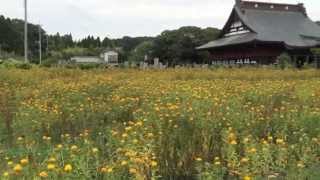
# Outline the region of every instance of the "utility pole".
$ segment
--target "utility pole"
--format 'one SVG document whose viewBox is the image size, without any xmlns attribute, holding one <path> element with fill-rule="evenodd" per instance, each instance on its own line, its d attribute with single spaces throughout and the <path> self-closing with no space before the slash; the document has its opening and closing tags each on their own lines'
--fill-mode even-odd
<svg viewBox="0 0 320 180">
<path fill-rule="evenodd" d="M 42 38 L 41 40 L 42 36 L 41 38 L 42 34 L 41 26 L 39 23 L 39 62 L 40 66 L 42 63 Z"/>
<path fill-rule="evenodd" d="M 48 57 L 49 51 L 49 35 L 46 35 L 46 54 Z"/>
<path fill-rule="evenodd" d="M 27 13 L 27 0 L 24 0 L 25 15 L 25 19 L 24 34 L 24 53 L 25 63 L 28 63 L 28 21 L 27 17 L 28 19 L 27 15 L 28 11 Z"/>
</svg>

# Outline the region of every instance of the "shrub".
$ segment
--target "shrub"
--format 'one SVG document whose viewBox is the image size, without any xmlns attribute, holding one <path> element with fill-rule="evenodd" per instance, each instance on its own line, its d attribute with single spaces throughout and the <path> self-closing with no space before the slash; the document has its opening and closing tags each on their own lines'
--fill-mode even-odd
<svg viewBox="0 0 320 180">
<path fill-rule="evenodd" d="M 32 69 L 32 65 L 29 63 L 18 63 L 20 64 L 16 64 L 15 67 L 19 69 L 22 69 L 27 70 Z"/>
<path fill-rule="evenodd" d="M 58 60 L 54 58 L 49 58 L 47 59 L 46 59 L 42 62 L 41 66 L 44 67 L 52 67 L 53 65 L 57 65 L 58 64 Z"/>
<path fill-rule="evenodd" d="M 0 63 L 1 66 L 5 68 L 15 68 L 20 64 L 22 64 L 22 62 L 14 59 L 9 59 L 7 60 L 3 60 L 2 63 Z"/>
<path fill-rule="evenodd" d="M 292 66 L 291 62 L 291 58 L 290 57 L 287 53 L 285 53 L 281 54 L 278 58 L 278 62 L 279 66 L 282 70 L 288 68 Z"/>
<path fill-rule="evenodd" d="M 79 64 L 78 67 L 82 70 L 86 70 L 98 68 L 100 65 L 98 64 Z"/>
</svg>

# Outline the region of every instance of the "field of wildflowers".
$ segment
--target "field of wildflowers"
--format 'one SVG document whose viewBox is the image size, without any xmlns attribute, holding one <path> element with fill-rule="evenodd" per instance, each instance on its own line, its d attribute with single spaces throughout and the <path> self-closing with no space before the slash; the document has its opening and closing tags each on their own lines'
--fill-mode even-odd
<svg viewBox="0 0 320 180">
<path fill-rule="evenodd" d="M 45 69 L 35 68 L 31 70 L 0 69 L 0 179 L 92 179 L 125 180 L 129 179 L 146 180 L 158 179 L 171 180 L 185 180 L 201 179 L 205 180 L 234 179 L 252 180 L 257 179 L 301 179 L 318 180 L 320 175 L 320 71 L 312 70 L 297 71 L 293 70 L 246 69 L 220 70 L 187 69 L 157 70 L 105 70 L 85 71 L 66 69 Z"/>
</svg>

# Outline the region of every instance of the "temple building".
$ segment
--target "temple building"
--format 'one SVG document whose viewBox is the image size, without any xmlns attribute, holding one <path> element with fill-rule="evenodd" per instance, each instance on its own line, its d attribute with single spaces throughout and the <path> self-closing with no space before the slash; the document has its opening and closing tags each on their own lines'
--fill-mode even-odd
<svg viewBox="0 0 320 180">
<path fill-rule="evenodd" d="M 320 47 L 320 27 L 308 17 L 306 10 L 303 4 L 283 4 L 236 0 L 236 3 L 228 20 L 222 30 L 218 39 L 197 48 L 199 50 L 206 50 L 210 52 L 212 62 L 243 63 L 273 64 L 277 62 L 277 57 L 284 52 L 288 53 L 292 60 L 299 68 L 305 63 L 311 63 L 316 60 L 311 51 L 312 48 Z"/>
</svg>

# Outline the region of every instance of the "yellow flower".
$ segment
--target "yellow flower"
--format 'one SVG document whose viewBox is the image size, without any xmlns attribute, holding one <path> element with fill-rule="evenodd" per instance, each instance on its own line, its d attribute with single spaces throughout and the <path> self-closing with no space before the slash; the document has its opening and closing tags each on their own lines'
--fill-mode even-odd
<svg viewBox="0 0 320 180">
<path fill-rule="evenodd" d="M 25 158 L 26 159 L 21 159 L 20 161 L 21 165 L 27 165 L 29 162 L 29 160 Z"/>
<path fill-rule="evenodd" d="M 72 165 L 68 164 L 64 166 L 64 171 L 69 173 L 70 172 L 71 172 L 73 168 Z"/>
<path fill-rule="evenodd" d="M 57 147 L 57 149 L 62 149 L 63 145 L 61 144 L 59 144 L 55 147 Z"/>
<path fill-rule="evenodd" d="M 237 141 L 235 140 L 231 140 L 230 143 L 232 145 L 237 145 Z"/>
<path fill-rule="evenodd" d="M 39 175 L 40 177 L 44 178 L 48 177 L 48 173 L 44 171 L 40 172 Z"/>
<path fill-rule="evenodd" d="M 155 135 L 153 133 L 149 133 L 148 132 L 147 137 L 151 138 Z"/>
<path fill-rule="evenodd" d="M 153 167 L 155 167 L 159 164 L 155 161 L 151 161 L 151 166 Z"/>
<path fill-rule="evenodd" d="M 248 137 L 244 139 L 244 143 L 248 143 L 250 140 Z"/>
<path fill-rule="evenodd" d="M 127 161 L 122 161 L 121 164 L 123 166 L 127 165 L 128 164 Z"/>
<path fill-rule="evenodd" d="M 248 152 L 251 153 L 256 153 L 257 151 L 257 149 L 255 148 L 251 148 L 251 150 L 250 148 Z"/>
<path fill-rule="evenodd" d="M 213 164 L 217 165 L 221 165 L 221 162 L 219 161 L 215 161 L 215 163 Z"/>
<path fill-rule="evenodd" d="M 8 177 L 9 176 L 9 172 L 4 172 L 3 175 L 4 177 Z"/>
<path fill-rule="evenodd" d="M 99 152 L 98 148 L 93 148 L 92 151 L 94 153 L 98 153 Z"/>
<path fill-rule="evenodd" d="M 108 171 L 107 167 L 103 167 L 99 170 L 103 173 L 107 173 Z"/>
<path fill-rule="evenodd" d="M 129 171 L 131 174 L 136 174 L 137 172 L 138 171 L 134 168 L 130 168 Z"/>
<path fill-rule="evenodd" d="M 108 168 L 107 171 L 109 173 L 113 172 L 113 168 Z"/>
<path fill-rule="evenodd" d="M 47 165 L 47 169 L 49 170 L 53 170 L 57 167 L 56 166 L 55 164 L 51 164 L 51 163 Z"/>
<path fill-rule="evenodd" d="M 72 151 L 76 151 L 78 148 L 76 145 L 72 145 L 71 148 Z"/>
<path fill-rule="evenodd" d="M 242 163 L 246 163 L 250 160 L 247 158 L 242 158 L 241 161 Z"/>
<path fill-rule="evenodd" d="M 252 177 L 251 177 L 247 175 L 243 177 L 243 180 L 252 180 Z"/>
<path fill-rule="evenodd" d="M 9 166 L 13 165 L 13 161 L 8 161 L 7 165 L 8 163 L 8 167 Z"/>
<path fill-rule="evenodd" d="M 101 168 L 100 171 L 102 173 L 111 173 L 113 170 L 113 168 L 111 167 L 108 168 L 108 166 L 105 166 Z"/>
<path fill-rule="evenodd" d="M 196 161 L 201 162 L 202 160 L 203 159 L 199 157 L 195 159 Z"/>
<path fill-rule="evenodd" d="M 13 171 L 17 173 L 20 173 L 23 169 L 21 165 L 19 164 L 18 164 L 14 166 Z"/>
<path fill-rule="evenodd" d="M 123 139 L 124 138 L 128 137 L 128 134 L 124 133 L 125 134 L 122 134 Z"/>
<path fill-rule="evenodd" d="M 299 162 L 297 165 L 297 167 L 301 168 L 305 168 L 305 166 L 303 162 Z"/>
<path fill-rule="evenodd" d="M 56 161 L 56 159 L 52 157 L 48 160 L 48 162 L 53 163 L 57 162 Z"/>
<path fill-rule="evenodd" d="M 133 144 L 137 144 L 138 142 L 137 138 L 136 140 L 135 138 L 133 141 Z"/>
<path fill-rule="evenodd" d="M 278 139 L 280 138 L 276 139 L 276 143 L 279 144 L 284 144 L 284 140 L 282 139 Z"/>
</svg>

